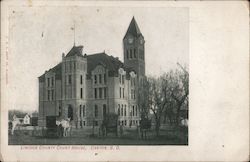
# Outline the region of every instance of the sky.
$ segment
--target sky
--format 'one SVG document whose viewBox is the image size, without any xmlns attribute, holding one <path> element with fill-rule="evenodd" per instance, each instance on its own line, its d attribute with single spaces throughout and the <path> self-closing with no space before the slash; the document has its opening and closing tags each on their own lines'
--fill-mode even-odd
<svg viewBox="0 0 250 162">
<path fill-rule="evenodd" d="M 157 76 L 171 69 L 178 68 L 176 63 L 178 62 L 183 65 L 188 66 L 189 58 L 189 12 L 188 8 L 162 7 L 130 7 L 126 6 L 106 7 L 101 6 L 69 7 L 62 6 L 58 7 L 41 7 L 15 7 L 10 10 L 9 27 L 9 57 L 8 62 L 9 66 L 8 75 L 8 95 L 12 97 L 9 109 L 20 109 L 29 111 L 38 109 L 38 77 L 61 61 L 62 59 L 62 52 L 66 54 L 72 47 L 74 43 L 74 32 L 71 28 L 75 25 L 75 41 L 76 45 L 84 45 L 83 53 L 91 54 L 105 51 L 108 54 L 123 60 L 122 40 L 126 32 L 133 15 L 146 41 L 145 46 L 146 74 L 148 75 Z"/>
</svg>

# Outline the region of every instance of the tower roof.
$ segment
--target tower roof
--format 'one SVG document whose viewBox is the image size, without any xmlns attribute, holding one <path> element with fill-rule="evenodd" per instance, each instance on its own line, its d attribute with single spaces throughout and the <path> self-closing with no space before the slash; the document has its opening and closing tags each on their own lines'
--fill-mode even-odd
<svg viewBox="0 0 250 162">
<path fill-rule="evenodd" d="M 131 21 L 127 31 L 124 37 L 124 38 L 129 35 L 131 35 L 137 37 L 142 36 L 141 32 L 134 17 L 133 17 Z"/>
<path fill-rule="evenodd" d="M 83 56 L 82 53 L 83 46 L 76 46 L 74 45 L 71 50 L 70 50 L 66 56 L 67 57 L 74 56 L 75 55 L 79 56 Z"/>
</svg>

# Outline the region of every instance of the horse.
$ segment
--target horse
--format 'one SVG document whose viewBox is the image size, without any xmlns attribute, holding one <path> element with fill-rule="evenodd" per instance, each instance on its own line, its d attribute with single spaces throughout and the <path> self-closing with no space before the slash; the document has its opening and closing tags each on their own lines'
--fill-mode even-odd
<svg viewBox="0 0 250 162">
<path fill-rule="evenodd" d="M 17 125 L 21 124 L 18 118 L 14 117 L 13 116 L 13 121 L 11 121 L 12 125 L 11 130 L 11 135 L 14 135 L 15 127 L 16 129 Z"/>
<path fill-rule="evenodd" d="M 63 129 L 63 136 L 65 137 L 70 135 L 71 129 L 70 118 L 66 118 L 68 119 L 63 119 L 59 121 L 57 119 L 56 124 L 59 128 L 60 124 Z"/>
</svg>

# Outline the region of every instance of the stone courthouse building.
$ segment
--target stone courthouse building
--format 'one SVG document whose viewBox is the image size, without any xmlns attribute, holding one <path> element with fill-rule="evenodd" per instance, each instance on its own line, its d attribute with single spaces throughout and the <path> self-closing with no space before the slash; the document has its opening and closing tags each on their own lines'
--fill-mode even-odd
<svg viewBox="0 0 250 162">
<path fill-rule="evenodd" d="M 126 126 L 134 126 L 139 124 L 140 116 L 140 112 L 138 106 L 138 82 L 145 77 L 145 57 L 144 38 L 134 18 L 133 18 L 123 39 L 123 47 L 124 63 L 117 58 L 110 56 L 104 52 L 93 54 L 83 54 L 83 46 L 73 46 L 71 50 L 66 54 L 62 53 L 62 61 L 39 77 L 39 119 L 38 124 L 42 127 L 46 125 L 46 116 L 55 116 L 63 118 L 70 117 L 74 123 L 74 127 L 81 127 L 101 124 L 105 115 L 108 113 L 115 113 L 119 115 L 119 124 Z"/>
</svg>

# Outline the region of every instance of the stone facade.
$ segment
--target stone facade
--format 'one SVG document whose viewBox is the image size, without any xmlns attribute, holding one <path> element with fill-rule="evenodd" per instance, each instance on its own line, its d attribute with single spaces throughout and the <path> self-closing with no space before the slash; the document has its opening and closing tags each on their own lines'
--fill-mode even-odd
<svg viewBox="0 0 250 162">
<path fill-rule="evenodd" d="M 140 79 L 145 77 L 145 72 L 144 39 L 134 18 L 133 18 L 123 39 L 124 57 L 124 64 L 117 58 L 108 55 L 104 52 L 95 54 L 83 54 L 83 46 L 74 46 L 66 55 L 62 53 L 62 61 L 57 65 L 39 77 L 39 116 L 38 125 L 42 127 L 46 126 L 46 116 L 56 116 L 60 118 L 70 118 L 73 122 L 75 127 L 81 127 L 101 124 L 106 113 L 115 113 L 119 115 L 119 124 L 126 126 L 135 126 L 139 124 L 140 116 L 140 111 L 137 104 L 138 86 Z"/>
</svg>

